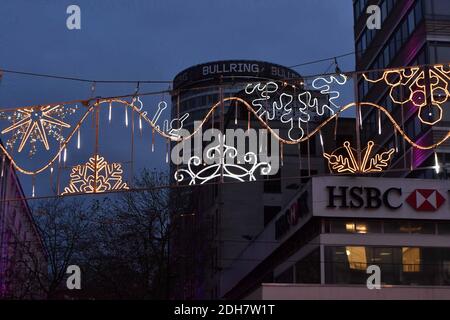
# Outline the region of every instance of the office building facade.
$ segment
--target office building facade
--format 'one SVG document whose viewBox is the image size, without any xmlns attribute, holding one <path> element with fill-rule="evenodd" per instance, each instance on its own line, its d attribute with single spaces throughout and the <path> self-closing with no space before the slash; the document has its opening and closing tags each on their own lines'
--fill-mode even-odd
<svg viewBox="0 0 450 320">
<path fill-rule="evenodd" d="M 391 126 L 383 114 L 372 108 L 362 108 L 361 142 L 363 147 L 371 139 L 383 148 L 395 148 L 396 152 L 389 170 L 380 177 L 313 177 L 283 208 L 271 222 L 235 260 L 224 276 L 226 286 L 223 297 L 229 299 L 450 299 L 448 228 L 450 209 L 448 195 L 449 186 L 445 165 L 448 161 L 449 144 L 445 143 L 435 150 L 423 151 L 412 148 Z M 356 68 L 360 72 L 355 83 L 356 100 L 375 103 L 386 108 L 409 137 L 420 144 L 433 144 L 448 132 L 450 116 L 444 109 L 448 103 L 444 103 L 442 117 L 430 103 L 417 110 L 410 102 L 401 106 L 393 102 L 387 84 L 382 82 L 372 83 L 363 79 L 362 72 L 370 79 L 377 79 L 383 74 L 381 69 L 420 65 L 426 75 L 432 64 L 448 64 L 450 60 L 450 2 L 443 0 L 413 0 L 409 1 L 391 0 L 354 0 Z M 381 29 L 367 29 L 368 5 L 377 5 L 381 11 Z M 380 289 L 367 286 L 369 266 L 379 270 Z M 439 173 L 435 166 L 435 151 L 442 167 Z M 436 126 L 428 124 L 440 120 Z"/>
<path fill-rule="evenodd" d="M 274 175 L 266 177 L 258 176 L 254 182 L 215 183 L 203 186 L 191 186 L 186 192 L 188 214 L 176 219 L 179 223 L 178 237 L 173 241 L 172 259 L 183 262 L 176 268 L 182 272 L 178 285 L 171 286 L 184 288 L 175 293 L 175 297 L 188 299 L 192 298 L 215 299 L 223 296 L 225 287 L 223 275 L 239 254 L 270 222 L 283 206 L 313 174 L 324 174 L 327 170 L 318 136 L 300 146 L 292 145 L 285 145 L 279 171 Z M 248 83 L 275 81 L 288 90 L 299 90 L 303 88 L 302 76 L 290 69 L 279 65 L 258 61 L 235 60 L 206 63 L 189 68 L 175 76 L 172 100 L 172 119 L 189 111 L 189 118 L 185 122 L 185 128 L 192 132 L 194 120 L 202 120 L 212 105 L 220 101 L 220 97 L 238 96 L 251 103 L 251 98 L 245 95 L 244 89 Z M 224 115 L 216 112 L 213 120 L 204 125 L 204 130 L 213 126 L 225 130 L 229 128 L 239 128 L 246 130 L 249 126 L 258 130 L 263 126 L 253 117 L 249 117 L 249 111 L 232 103 L 224 103 Z M 273 121 L 272 128 L 280 130 L 280 136 L 286 136 L 289 127 L 278 121 Z M 326 141 L 327 147 L 333 148 L 335 141 L 331 139 Z M 196 234 L 201 239 L 193 240 L 191 234 Z M 171 168 L 172 174 L 177 167 L 172 164 Z M 319 102 L 328 97 L 321 95 Z M 311 121 L 310 128 L 314 128 L 314 121 Z M 223 125 L 219 124 L 223 115 Z"/>
<path fill-rule="evenodd" d="M 379 69 L 421 66 L 426 78 L 429 71 L 429 65 L 450 63 L 450 3 L 445 0 L 413 0 L 408 1 L 392 0 L 373 1 L 367 0 L 357 0 L 353 2 L 355 22 L 354 29 L 356 57 L 356 70 L 360 71 L 375 70 L 366 74 L 374 78 L 380 77 Z M 429 88 L 426 92 L 427 104 L 418 111 L 411 101 L 403 105 L 395 104 L 390 94 L 390 87 L 383 82 L 373 83 L 364 80 L 361 73 L 358 78 L 357 97 L 358 101 L 374 102 L 386 108 L 409 137 L 420 144 L 429 145 L 438 141 L 448 130 L 450 122 L 450 115 L 446 112 L 441 113 L 430 101 L 440 97 L 432 97 Z M 435 163 L 434 151 L 438 153 L 438 161 L 443 164 L 449 161 L 449 142 L 445 143 L 435 150 L 425 151 L 412 148 L 390 125 L 383 114 L 379 114 L 376 109 L 363 109 L 363 124 L 362 137 L 363 142 L 376 137 L 378 144 L 387 147 L 395 147 L 396 151 L 391 167 L 395 170 L 386 176 L 401 177 L 432 178 L 447 178 L 447 169 L 433 170 Z M 369 5 L 377 5 L 381 11 L 381 29 L 368 29 L 366 23 L 368 16 L 365 11 Z M 408 94 L 407 87 L 398 92 L 398 101 Z M 378 123 L 383 123 L 383 128 L 379 133 Z M 448 102 L 442 104 L 444 111 Z M 434 126 L 428 124 L 436 122 Z"/>
</svg>

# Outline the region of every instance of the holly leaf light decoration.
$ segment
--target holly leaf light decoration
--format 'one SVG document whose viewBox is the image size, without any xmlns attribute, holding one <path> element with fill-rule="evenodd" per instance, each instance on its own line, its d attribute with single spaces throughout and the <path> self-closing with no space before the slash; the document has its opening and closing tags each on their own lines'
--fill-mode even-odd
<svg viewBox="0 0 450 320">
<path fill-rule="evenodd" d="M 346 141 L 343 145 L 344 146 L 337 149 L 330 154 L 323 152 L 323 156 L 328 160 L 328 164 L 331 172 L 338 173 L 349 173 L 353 174 L 358 173 L 372 173 L 381 172 L 389 166 L 392 156 L 395 151 L 394 147 L 388 150 L 374 155 L 372 151 L 375 145 L 373 141 L 369 141 L 367 147 L 361 151 L 360 157 L 358 157 L 358 151 L 351 147 L 350 142 Z M 358 158 L 363 160 L 358 164 Z"/>
</svg>

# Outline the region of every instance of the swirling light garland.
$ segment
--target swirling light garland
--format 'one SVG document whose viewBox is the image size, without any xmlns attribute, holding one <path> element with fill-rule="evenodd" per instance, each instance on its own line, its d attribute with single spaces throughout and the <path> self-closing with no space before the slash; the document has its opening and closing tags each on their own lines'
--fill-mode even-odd
<svg viewBox="0 0 450 320">
<path fill-rule="evenodd" d="M 383 112 L 393 125 L 395 130 L 400 133 L 407 142 L 415 148 L 423 150 L 430 150 L 436 148 L 450 138 L 450 131 L 435 143 L 426 146 L 417 144 L 405 133 L 401 127 L 384 107 L 371 102 L 350 103 L 340 108 L 335 114 L 328 118 L 306 135 L 300 138 L 292 140 L 283 138 L 266 123 L 257 113 L 248 102 L 241 98 L 237 97 L 228 97 L 216 103 L 212 106 L 198 126 L 194 129 L 192 133 L 186 136 L 181 136 L 173 133 L 169 134 L 159 127 L 156 123 L 149 119 L 146 113 L 141 111 L 133 102 L 129 102 L 120 98 L 114 98 L 102 99 L 89 106 L 86 112 L 67 137 L 61 144 L 55 156 L 42 167 L 35 170 L 27 170 L 18 165 L 5 147 L 0 144 L 0 148 L 14 167 L 21 173 L 29 175 L 36 175 L 48 169 L 60 156 L 74 135 L 79 129 L 86 118 L 96 107 L 102 104 L 118 103 L 134 109 L 139 115 L 143 121 L 149 124 L 154 132 L 167 139 L 174 142 L 180 142 L 191 138 L 200 131 L 210 118 L 215 110 L 223 103 L 229 101 L 233 101 L 240 102 L 261 124 L 265 128 L 277 139 L 283 144 L 294 145 L 306 141 L 319 132 L 323 127 L 336 118 L 343 112 L 357 105 L 361 107 L 370 107 L 375 108 Z"/>
</svg>

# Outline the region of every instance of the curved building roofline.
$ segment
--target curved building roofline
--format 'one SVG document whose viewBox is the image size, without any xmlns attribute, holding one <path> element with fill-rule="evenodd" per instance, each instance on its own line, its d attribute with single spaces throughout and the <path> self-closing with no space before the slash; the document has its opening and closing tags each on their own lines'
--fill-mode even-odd
<svg viewBox="0 0 450 320">
<path fill-rule="evenodd" d="M 292 69 L 282 65 L 265 61 L 240 59 L 234 60 L 220 60 L 207 62 L 195 65 L 187 68 L 178 73 L 174 78 L 174 83 L 173 88 L 176 89 L 184 87 L 189 87 L 197 83 L 214 82 L 218 80 L 226 82 L 229 81 L 236 81 L 236 79 L 267 79 L 278 80 L 296 78 L 301 80 L 301 74 Z"/>
</svg>

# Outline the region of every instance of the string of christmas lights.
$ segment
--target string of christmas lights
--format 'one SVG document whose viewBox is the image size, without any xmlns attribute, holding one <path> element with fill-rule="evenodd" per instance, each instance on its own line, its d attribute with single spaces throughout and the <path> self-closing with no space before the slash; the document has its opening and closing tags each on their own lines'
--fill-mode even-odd
<svg viewBox="0 0 450 320">
<path fill-rule="evenodd" d="M 383 106 L 369 102 L 352 102 L 340 107 L 332 102 L 336 110 L 331 116 L 324 116 L 322 111 L 323 121 L 312 130 L 296 139 L 281 137 L 277 131 L 273 129 L 264 113 L 257 110 L 245 99 L 236 96 L 224 98 L 212 105 L 206 114 L 193 131 L 186 136 L 180 136 L 179 131 L 183 126 L 183 122 L 189 117 L 187 113 L 169 121 L 165 120 L 163 125 L 158 124 L 161 113 L 167 108 L 167 103 L 161 100 L 153 117 L 149 116 L 147 111 L 143 111 L 143 104 L 136 92 L 132 95 L 91 99 L 82 103 L 86 106 L 86 112 L 73 127 L 64 120 L 76 112 L 78 108 L 66 107 L 67 103 L 63 103 L 40 106 L 30 106 L 5 110 L 0 115 L 2 119 L 9 121 L 11 125 L 1 131 L 2 134 L 12 134 L 8 140 L 5 147 L 0 144 L 0 148 L 16 170 L 24 174 L 32 175 L 34 180 L 36 175 L 49 168 L 53 171 L 53 165 L 56 161 L 66 163 L 68 151 L 67 147 L 72 138 L 76 136 L 76 148 L 81 149 L 81 126 L 85 120 L 94 110 L 98 111 L 104 107 L 108 108 L 108 123 L 112 122 L 112 108 L 122 107 L 125 111 L 125 127 L 129 125 L 129 109 L 138 115 L 139 129 L 141 133 L 145 123 L 150 126 L 152 134 L 152 152 L 154 148 L 154 132 L 167 140 L 166 161 L 168 163 L 169 142 L 181 142 L 192 138 L 206 125 L 212 123 L 215 111 L 227 102 L 231 103 L 229 107 L 244 107 L 249 115 L 248 122 L 249 129 L 251 114 L 274 137 L 279 140 L 281 151 L 284 144 L 293 145 L 306 141 L 318 134 L 323 148 L 323 140 L 321 129 L 332 121 L 336 122 L 335 131 L 339 115 L 349 109 L 355 107 L 359 113 L 361 129 L 363 123 L 361 108 L 373 108 L 377 110 L 378 134 L 381 134 L 381 114 L 384 114 L 393 126 L 395 137 L 398 133 L 412 146 L 417 149 L 435 151 L 435 171 L 439 172 L 440 166 L 436 152 L 436 148 L 450 138 L 450 131 L 445 134 L 437 141 L 431 144 L 425 145 L 412 140 L 405 131 L 403 123 L 398 123 L 389 111 Z M 419 109 L 430 102 L 441 111 L 440 116 L 432 122 L 420 118 L 421 122 L 430 125 L 436 125 L 442 118 L 442 108 L 439 106 L 448 101 L 450 94 L 448 87 L 450 80 L 450 72 L 447 66 L 440 64 L 427 67 L 428 76 L 433 80 L 428 89 L 423 83 L 425 72 L 416 67 L 384 70 L 381 78 L 371 79 L 368 74 L 362 73 L 363 79 L 369 82 L 376 83 L 382 82 L 391 87 L 391 91 L 407 85 L 410 93 L 402 100 L 393 94 L 389 95 L 393 102 L 403 108 L 406 103 L 411 103 Z M 38 143 L 43 144 L 46 150 L 50 151 L 48 137 L 53 137 L 59 144 L 56 154 L 46 163 L 36 170 L 28 170 L 18 165 L 11 153 L 8 149 L 12 149 L 18 144 L 17 152 L 21 152 L 26 144 L 30 144 L 30 155 L 35 154 Z M 354 166 L 353 172 L 367 173 L 372 171 L 365 170 L 366 160 L 363 167 Z M 320 113 L 317 105 L 304 104 L 305 108 L 314 107 L 316 112 Z M 71 129 L 66 138 L 62 133 L 62 129 Z M 393 153 L 394 148 L 379 156 Z M 332 93 L 331 87 L 326 87 L 327 92 Z M 300 94 L 304 94 L 308 90 L 304 89 Z M 390 159 L 379 158 L 385 162 Z M 280 99 L 280 107 L 284 107 Z M 125 99 L 131 97 L 131 102 Z M 432 95 L 428 101 L 428 94 Z M 13 114 L 7 116 L 8 111 Z M 134 122 L 134 115 L 130 118 Z M 33 182 L 33 196 L 35 191 Z M 280 160 L 283 162 L 283 153 Z M 327 153 L 329 161 L 331 156 Z M 325 150 L 322 150 L 325 157 Z"/>
</svg>

